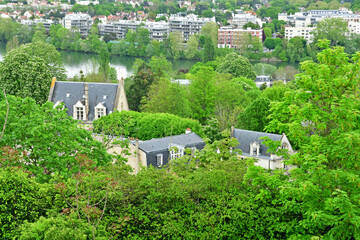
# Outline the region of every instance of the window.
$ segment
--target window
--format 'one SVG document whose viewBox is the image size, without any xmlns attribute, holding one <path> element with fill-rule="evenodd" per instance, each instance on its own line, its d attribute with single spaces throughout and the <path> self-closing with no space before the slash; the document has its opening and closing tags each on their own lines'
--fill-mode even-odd
<svg viewBox="0 0 360 240">
<path fill-rule="evenodd" d="M 163 164 L 163 154 L 157 154 L 156 157 L 156 163 L 158 167 L 162 166 Z"/>
<path fill-rule="evenodd" d="M 83 107 L 76 107 L 75 110 L 75 114 L 76 112 L 75 118 L 79 120 L 83 120 L 84 116 L 84 112 Z"/>
<path fill-rule="evenodd" d="M 175 146 L 171 148 L 170 154 L 170 158 L 173 159 L 179 158 L 183 157 L 184 153 L 184 148 L 175 147 Z"/>
<path fill-rule="evenodd" d="M 85 105 L 80 101 L 78 101 L 73 107 L 73 118 L 79 120 L 86 120 L 85 111 Z"/>
<path fill-rule="evenodd" d="M 97 109 L 96 118 L 99 118 L 105 115 L 105 112 L 103 108 L 99 108 Z"/>
<path fill-rule="evenodd" d="M 101 117 L 106 115 L 106 108 L 104 104 L 100 102 L 101 103 L 98 103 L 95 107 L 95 119 L 97 119 Z"/>
</svg>

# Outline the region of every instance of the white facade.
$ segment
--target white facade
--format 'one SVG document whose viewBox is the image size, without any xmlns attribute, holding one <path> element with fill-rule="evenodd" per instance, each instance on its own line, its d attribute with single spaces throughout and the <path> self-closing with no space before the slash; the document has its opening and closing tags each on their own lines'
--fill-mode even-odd
<svg viewBox="0 0 360 240">
<path fill-rule="evenodd" d="M 90 15 L 89 14 L 79 13 L 73 13 L 75 14 L 70 14 L 66 15 L 62 22 L 63 27 L 64 27 L 72 31 L 78 32 L 83 36 L 87 36 L 93 23 L 93 21 Z"/>
<path fill-rule="evenodd" d="M 144 28 L 149 30 L 150 38 L 152 40 L 156 40 L 160 41 L 164 40 L 167 35 L 170 33 L 169 24 L 165 22 L 150 22 L 136 21 L 124 20 L 120 20 L 115 22 L 104 23 L 98 24 L 99 32 L 101 36 L 112 33 L 115 34 L 117 39 L 125 39 L 126 33 L 130 30 L 136 31 L 136 28 L 142 23 Z"/>
<path fill-rule="evenodd" d="M 50 26 L 54 24 L 55 24 L 53 20 L 47 19 L 36 19 L 32 20 L 21 20 L 21 24 L 26 25 L 32 27 L 36 26 L 37 24 L 42 23 L 46 31 L 49 31 L 50 30 Z"/>
<path fill-rule="evenodd" d="M 205 24 L 209 22 L 214 22 L 215 24 L 215 17 L 211 18 L 200 18 L 195 15 L 191 14 L 184 17 L 176 15 L 171 15 L 169 19 L 169 21 L 170 31 L 173 32 L 178 31 L 182 33 L 185 41 L 188 41 L 189 37 L 192 35 L 200 33 L 201 29 Z"/>
<path fill-rule="evenodd" d="M 311 43 L 313 40 L 314 36 L 312 32 L 315 30 L 315 27 L 292 27 L 286 26 L 285 29 L 285 37 L 286 39 L 290 39 L 296 37 L 300 37 L 305 39 L 309 43 Z"/>
</svg>

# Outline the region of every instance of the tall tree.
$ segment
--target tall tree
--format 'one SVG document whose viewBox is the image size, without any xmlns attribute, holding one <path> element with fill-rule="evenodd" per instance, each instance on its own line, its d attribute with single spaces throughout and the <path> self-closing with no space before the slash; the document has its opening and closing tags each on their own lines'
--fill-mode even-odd
<svg viewBox="0 0 360 240">
<path fill-rule="evenodd" d="M 191 35 L 186 45 L 185 57 L 188 59 L 192 59 L 196 57 L 198 53 L 199 49 L 198 51 L 199 44 L 197 39 L 195 35 Z"/>
<path fill-rule="evenodd" d="M 169 39 L 171 52 L 172 56 L 174 59 L 178 59 L 181 55 L 181 51 L 183 50 L 183 40 L 182 33 L 178 31 L 174 32 L 171 32 L 169 35 Z"/>
<path fill-rule="evenodd" d="M 146 112 L 155 113 L 160 112 L 173 114 L 182 117 L 191 117 L 191 112 L 190 103 L 188 99 L 188 93 L 187 88 L 176 83 L 171 83 L 170 79 L 161 79 L 158 83 L 151 85 L 146 99 L 146 103 L 142 106 L 142 110 Z"/>
<path fill-rule="evenodd" d="M 217 47 L 218 39 L 218 27 L 217 23 L 213 22 L 207 22 L 202 28 L 200 34 L 206 36 L 210 37 L 212 41 L 214 47 Z"/>
<path fill-rule="evenodd" d="M 287 206 L 302 206 L 292 211 L 299 216 L 298 228 L 290 229 L 294 237 L 299 231 L 305 236 L 339 239 L 357 239 L 360 235 L 358 224 L 358 220 L 360 216 L 360 209 L 358 204 L 360 171 L 359 158 L 356 153 L 360 150 L 359 113 L 359 89 L 360 59 L 358 53 L 350 60 L 342 47 L 330 48 L 330 40 L 319 41 L 319 47 L 325 48 L 317 57 L 318 63 L 307 61 L 302 64 L 302 72 L 298 76 L 297 83 L 298 89 L 285 95 L 283 101 L 273 104 L 271 110 L 271 121 L 267 130 L 286 132 L 292 141 L 292 145 L 298 149 L 297 154 L 293 155 L 286 164 L 297 166 L 291 173 L 291 182 L 287 179 L 283 182 L 285 191 L 280 194 L 281 201 Z"/>
<path fill-rule="evenodd" d="M 139 59 L 136 64 L 137 64 L 136 70 L 132 77 L 130 79 L 130 85 L 126 93 L 128 100 L 130 109 L 135 111 L 139 111 L 141 108 L 141 102 L 143 98 L 145 98 L 152 83 L 156 81 L 156 77 L 147 63 Z"/>
<path fill-rule="evenodd" d="M 218 72 L 223 73 L 229 73 L 233 75 L 233 77 L 244 77 L 250 79 L 255 80 L 256 76 L 256 74 L 252 65 L 249 61 L 248 59 L 235 53 L 230 53 L 223 58 L 220 64 L 217 69 Z"/>
<path fill-rule="evenodd" d="M 189 86 L 190 90 L 190 100 L 194 118 L 198 120 L 203 123 L 205 122 L 207 118 L 211 117 L 214 112 L 215 102 L 215 82 L 216 74 L 212 67 L 202 66 L 193 76 L 193 78 Z"/>
<path fill-rule="evenodd" d="M 9 52 L 4 58 L 4 61 L 0 63 L 0 88 L 5 90 L 6 93 L 22 97 L 32 97 L 39 103 L 44 103 L 47 99 L 50 87 L 50 84 L 52 77 L 57 77 L 60 81 L 65 79 L 64 69 L 62 65 L 60 55 L 53 46 L 42 42 L 35 42 L 37 43 L 26 44 Z"/>
<path fill-rule="evenodd" d="M 340 18 L 326 18 L 321 21 L 316 25 L 316 29 L 314 31 L 314 35 L 315 41 L 317 41 L 321 39 L 326 39 L 330 40 L 330 45 L 333 46 L 340 44 L 344 44 L 348 30 L 346 21 Z"/>
<path fill-rule="evenodd" d="M 208 37 L 205 37 L 205 42 L 203 54 L 203 62 L 205 63 L 214 60 L 215 56 L 215 48 L 212 41 L 210 37 L 206 36 Z"/>
<path fill-rule="evenodd" d="M 104 74 L 106 78 L 108 75 L 109 69 L 110 67 L 109 62 L 110 54 L 106 45 L 103 45 L 100 50 L 99 58 L 100 56 L 99 63 L 99 72 Z"/>
</svg>

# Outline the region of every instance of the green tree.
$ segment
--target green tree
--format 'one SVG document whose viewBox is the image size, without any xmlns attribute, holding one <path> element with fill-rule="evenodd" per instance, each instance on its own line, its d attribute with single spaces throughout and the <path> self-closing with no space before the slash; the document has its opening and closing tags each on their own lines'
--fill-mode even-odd
<svg viewBox="0 0 360 240">
<path fill-rule="evenodd" d="M 6 51 L 8 52 L 15 48 L 19 47 L 19 42 L 17 37 L 15 35 L 12 40 L 8 41 L 6 44 Z"/>
<path fill-rule="evenodd" d="M 206 37 L 205 40 L 205 42 L 203 54 L 203 59 L 202 59 L 204 63 L 214 60 L 215 56 L 215 48 L 212 41 L 210 37 Z"/>
<path fill-rule="evenodd" d="M 232 126 L 237 126 L 237 117 L 244 109 L 249 103 L 249 99 L 246 95 L 245 90 L 241 87 L 241 83 L 235 79 L 226 79 L 226 76 L 219 76 L 219 80 L 215 86 L 216 90 L 215 115 L 219 125 L 220 131 L 230 128 Z"/>
<path fill-rule="evenodd" d="M 176 59 L 180 58 L 182 49 L 183 49 L 183 40 L 182 33 L 178 31 L 174 32 L 172 32 L 169 34 L 169 38 L 171 53 L 173 58 Z"/>
<path fill-rule="evenodd" d="M 4 61 L 0 63 L 0 88 L 5 90 L 7 94 L 10 94 L 22 97 L 32 97 L 39 103 L 44 103 L 47 99 L 48 94 L 52 77 L 56 77 L 60 80 L 65 80 L 65 70 L 62 65 L 60 55 L 53 46 L 40 42 L 35 42 L 37 43 L 26 44 L 9 52 L 4 58 Z"/>
<path fill-rule="evenodd" d="M 358 112 L 359 106 L 358 98 L 359 86 L 359 79 L 355 76 L 359 75 L 359 52 L 350 60 L 342 47 L 330 48 L 330 40 L 319 42 L 319 47 L 325 48 L 317 57 L 318 63 L 307 61 L 302 64 L 302 71 L 297 80 L 297 91 L 286 94 L 282 101 L 272 105 L 271 112 L 271 121 L 267 130 L 286 132 L 291 139 L 293 146 L 298 149 L 298 153 L 292 156 L 286 164 L 298 166 L 291 173 L 291 181 L 284 179 L 283 185 L 286 190 L 279 196 L 287 207 L 290 202 L 303 207 L 293 211 L 299 216 L 299 228 L 290 230 L 293 238 L 301 236 L 326 238 L 357 239 L 360 235 L 358 224 L 360 211 L 357 201 L 359 194 L 358 182 L 359 176 L 359 168 L 357 155 L 359 138 Z"/>
<path fill-rule="evenodd" d="M 316 29 L 314 31 L 314 36 L 315 42 L 321 39 L 326 39 L 330 40 L 330 44 L 331 46 L 340 45 L 344 44 L 344 43 L 346 39 L 346 35 L 348 31 L 347 26 L 347 22 L 344 20 L 340 18 L 328 18 L 321 21 L 316 25 Z"/>
<path fill-rule="evenodd" d="M 273 37 L 272 36 L 272 32 L 271 28 L 267 27 L 264 27 L 263 30 L 266 37 L 267 38 Z"/>
<path fill-rule="evenodd" d="M 0 141 L 0 147 L 6 146 L 10 147 L 18 152 L 20 160 L 9 164 L 11 166 L 20 167 L 30 172 L 36 177 L 38 181 L 44 182 L 49 180 L 53 174 L 59 174 L 65 177 L 69 177 L 78 172 L 78 155 L 83 154 L 92 159 L 96 165 L 103 165 L 112 161 L 111 157 L 107 155 L 105 149 L 102 148 L 101 143 L 92 139 L 91 133 L 84 129 L 80 128 L 75 120 L 68 116 L 65 109 L 54 108 L 53 103 L 48 102 L 43 105 L 36 104 L 34 100 L 30 98 L 23 99 L 8 95 L 7 100 L 9 104 L 9 113 L 6 121 L 6 114 L 0 114 L 0 125 L 3 126 L 7 120 L 5 131 L 3 137 Z M 0 112 L 6 112 L 7 106 L 6 99 L 2 99 L 0 106 Z"/>
<path fill-rule="evenodd" d="M 29 174 L 17 169 L 6 167 L 6 162 L 11 161 L 19 161 L 18 153 L 16 150 L 9 147 L 2 147 L 0 151 L 0 197 L 0 206 L 2 210 L 0 213 L 0 220 L 1 224 L 0 231 L 0 237 L 3 239 L 12 239 L 18 235 L 18 227 L 25 221 L 33 222 L 40 216 L 45 214 L 45 206 L 43 198 L 45 197 L 46 192 L 44 188 L 32 178 L 29 178 Z"/>
<path fill-rule="evenodd" d="M 37 30 L 34 35 L 32 39 L 33 44 L 34 43 L 38 41 L 45 42 L 46 36 L 42 31 Z"/>
<path fill-rule="evenodd" d="M 272 76 L 277 70 L 278 69 L 274 66 L 270 64 L 258 63 L 257 62 L 254 66 L 254 69 L 256 73 L 256 75 L 263 75 Z"/>
<path fill-rule="evenodd" d="M 199 49 L 198 51 L 199 44 L 197 39 L 195 35 L 191 35 L 188 40 L 185 53 L 185 57 L 188 59 L 194 59 L 198 54 Z"/>
<path fill-rule="evenodd" d="M 139 111 L 141 108 L 141 100 L 146 97 L 147 94 L 150 86 L 152 85 L 152 83 L 158 80 L 151 69 L 148 65 L 148 64 L 143 61 L 139 59 L 134 63 L 137 67 L 137 68 L 134 74 L 130 79 L 129 89 L 128 87 L 126 93 L 128 100 L 130 109 L 135 111 Z"/>
<path fill-rule="evenodd" d="M 207 120 L 206 119 L 213 115 L 214 111 L 215 103 L 215 82 L 216 74 L 212 67 L 203 66 L 194 74 L 190 86 L 189 84 L 190 94 L 190 99 L 189 99 L 192 103 L 191 105 L 194 118 L 198 120 L 203 123 Z"/>
<path fill-rule="evenodd" d="M 103 45 L 100 50 L 99 58 L 100 56 L 99 62 L 100 64 L 99 69 L 99 73 L 100 73 L 104 74 L 107 79 L 109 70 L 110 67 L 109 62 L 110 54 L 106 45 Z"/>
<path fill-rule="evenodd" d="M 188 99 L 188 93 L 186 87 L 180 85 L 175 83 L 171 83 L 170 79 L 162 79 L 156 84 L 151 85 L 146 100 L 145 104 L 142 106 L 142 110 L 146 112 L 155 113 L 160 112 L 173 114 L 182 117 L 191 117 L 191 112 L 190 103 Z"/>
<path fill-rule="evenodd" d="M 270 101 L 266 98 L 264 98 L 260 97 L 252 102 L 246 107 L 244 112 L 240 114 L 238 119 L 239 127 L 244 129 L 263 132 L 265 128 L 268 124 L 269 122 L 268 117 L 270 113 L 269 111 L 270 109 Z"/>
<path fill-rule="evenodd" d="M 267 37 L 264 42 L 264 46 L 269 49 L 275 49 L 276 45 L 275 47 L 275 42 L 273 38 L 269 37 Z"/>
<path fill-rule="evenodd" d="M 213 22 L 207 22 L 202 28 L 200 32 L 201 35 L 210 37 L 212 41 L 214 47 L 217 47 L 218 39 L 218 27 L 217 23 Z"/>
<path fill-rule="evenodd" d="M 158 78 L 166 77 L 170 77 L 172 74 L 172 65 L 170 61 L 167 61 L 167 59 L 165 57 L 161 56 L 157 57 L 153 57 L 149 60 L 148 65 L 151 69 L 154 75 Z"/>
<path fill-rule="evenodd" d="M 220 63 L 220 64 L 217 69 L 218 72 L 223 73 L 229 73 L 233 75 L 233 77 L 244 77 L 250 79 L 255 80 L 256 76 L 256 74 L 252 65 L 249 61 L 248 59 L 235 53 L 230 53 L 224 57 Z"/>
</svg>

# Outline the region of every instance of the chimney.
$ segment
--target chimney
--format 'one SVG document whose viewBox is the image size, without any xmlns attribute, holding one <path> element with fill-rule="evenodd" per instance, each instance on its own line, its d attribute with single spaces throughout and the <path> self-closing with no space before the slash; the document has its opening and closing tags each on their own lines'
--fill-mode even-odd
<svg viewBox="0 0 360 240">
<path fill-rule="evenodd" d="M 88 88 L 88 83 L 84 83 L 84 87 L 85 103 L 85 120 L 88 120 L 89 104 Z"/>
<path fill-rule="evenodd" d="M 53 94 L 54 90 L 55 83 L 56 81 L 56 77 L 53 77 L 51 83 L 51 85 L 49 93 L 48 100 L 49 102 L 52 101 Z"/>
<path fill-rule="evenodd" d="M 191 129 L 190 128 L 186 128 L 185 133 L 186 134 L 187 134 L 191 133 Z"/>
</svg>

